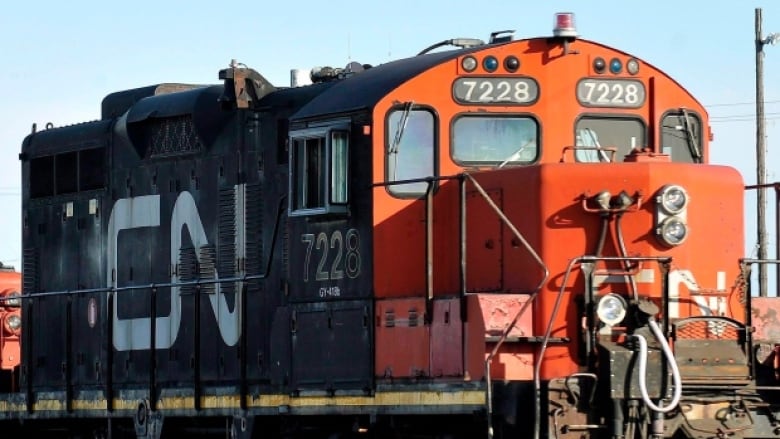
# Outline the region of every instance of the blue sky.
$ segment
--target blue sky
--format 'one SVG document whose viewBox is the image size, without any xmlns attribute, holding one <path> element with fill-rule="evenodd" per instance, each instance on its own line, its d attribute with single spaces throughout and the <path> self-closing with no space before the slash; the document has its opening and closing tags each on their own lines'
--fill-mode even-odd
<svg viewBox="0 0 780 439">
<path fill-rule="evenodd" d="M 276 85 L 288 85 L 290 69 L 329 65 L 342 67 L 350 61 L 377 64 L 396 58 L 411 56 L 430 44 L 452 37 L 475 37 L 487 39 L 491 31 L 514 29 L 516 38 L 550 35 L 555 11 L 574 11 L 580 36 L 617 47 L 659 67 L 677 79 L 709 108 L 715 137 L 711 156 L 714 162 L 734 166 L 742 172 L 747 184 L 755 183 L 755 93 L 754 8 L 763 7 L 764 33 L 780 32 L 780 3 L 766 0 L 764 5 L 733 1 L 558 1 L 491 0 L 479 2 L 430 0 L 295 2 L 254 2 L 150 1 L 116 2 L 75 0 L 68 2 L 7 2 L 0 11 L 0 167 L 0 207 L 0 227 L 6 234 L 0 245 L 0 259 L 20 267 L 21 180 L 18 156 L 22 141 L 34 122 L 40 127 L 50 122 L 56 126 L 98 119 L 102 97 L 113 91 L 164 82 L 216 83 L 218 70 L 234 59 L 256 69 Z M 769 182 L 780 180 L 780 45 L 766 47 L 765 82 Z M 755 243 L 755 221 L 752 212 L 748 214 L 748 253 Z M 773 212 L 770 208 L 770 242 L 774 243 Z"/>
</svg>

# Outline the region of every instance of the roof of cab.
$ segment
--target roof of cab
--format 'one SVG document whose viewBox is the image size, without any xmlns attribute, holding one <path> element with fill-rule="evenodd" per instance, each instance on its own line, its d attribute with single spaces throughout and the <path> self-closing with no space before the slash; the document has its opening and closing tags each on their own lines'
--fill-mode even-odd
<svg viewBox="0 0 780 439">
<path fill-rule="evenodd" d="M 431 53 L 389 62 L 360 72 L 338 82 L 332 87 L 315 98 L 292 116 L 290 120 L 297 121 L 315 118 L 326 115 L 348 113 L 365 109 L 371 108 L 385 95 L 403 83 L 426 70 L 441 63 L 470 52 L 475 49 L 455 50 Z"/>
</svg>

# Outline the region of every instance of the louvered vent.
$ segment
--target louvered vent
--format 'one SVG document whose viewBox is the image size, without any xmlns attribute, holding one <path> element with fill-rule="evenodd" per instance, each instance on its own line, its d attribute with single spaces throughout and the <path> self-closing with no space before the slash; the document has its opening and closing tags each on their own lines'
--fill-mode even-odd
<svg viewBox="0 0 780 439">
<path fill-rule="evenodd" d="M 38 266 L 38 253 L 36 248 L 25 248 L 23 251 L 23 294 L 30 294 L 37 291 L 39 286 L 38 281 L 39 277 Z"/>
<path fill-rule="evenodd" d="M 178 271 L 179 277 L 179 281 L 184 282 L 197 280 L 198 265 L 195 250 L 191 247 L 182 247 L 180 250 Z M 195 286 L 186 286 L 181 288 L 181 293 L 187 295 L 195 294 Z"/>
<path fill-rule="evenodd" d="M 219 195 L 219 226 L 218 237 L 219 241 L 218 266 L 218 271 L 220 278 L 228 278 L 233 277 L 237 274 L 236 259 L 236 215 L 235 188 L 221 189 Z M 221 289 L 222 293 L 233 293 L 235 290 L 235 282 L 228 282 L 221 284 Z"/>
<path fill-rule="evenodd" d="M 202 280 L 214 280 L 216 271 L 216 249 L 214 245 L 211 244 L 200 247 L 200 255 L 198 267 L 199 277 Z M 201 291 L 202 293 L 211 294 L 215 292 L 215 284 L 212 283 L 202 284 Z"/>
<path fill-rule="evenodd" d="M 265 262 L 263 252 L 263 207 L 264 203 L 262 188 L 260 184 L 255 183 L 246 185 L 246 271 L 248 275 L 255 275 L 263 272 Z"/>
</svg>

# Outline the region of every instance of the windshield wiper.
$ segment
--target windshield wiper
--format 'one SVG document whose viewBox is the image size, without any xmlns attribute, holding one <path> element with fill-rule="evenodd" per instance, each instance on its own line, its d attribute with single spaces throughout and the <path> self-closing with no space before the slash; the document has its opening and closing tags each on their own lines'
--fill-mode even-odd
<svg viewBox="0 0 780 439">
<path fill-rule="evenodd" d="M 686 137 L 689 149 L 695 163 L 702 163 L 702 157 L 701 152 L 699 148 L 699 143 L 695 133 L 692 127 L 688 111 L 681 107 L 681 111 L 683 115 L 683 128 L 685 131 L 687 136 Z"/>
<path fill-rule="evenodd" d="M 388 155 L 393 154 L 397 154 L 399 149 L 403 134 L 408 121 L 409 116 L 413 106 L 413 101 L 410 101 L 404 104 L 404 108 L 398 123 L 395 135 L 391 146 L 388 150 Z"/>
<path fill-rule="evenodd" d="M 499 164 L 497 168 L 501 168 L 511 161 L 515 161 L 520 158 L 520 156 L 525 149 L 533 143 L 535 139 L 530 139 L 526 142 L 522 146 L 506 159 Z"/>
<path fill-rule="evenodd" d="M 597 150 L 598 155 L 600 160 L 609 163 L 611 161 L 605 152 L 602 148 L 595 134 L 594 130 L 590 128 L 586 128 L 585 131 L 591 139 Z"/>
<path fill-rule="evenodd" d="M 398 160 L 398 152 L 405 128 L 407 124 L 410 113 L 414 104 L 413 101 L 410 101 L 406 103 L 405 102 L 403 111 L 397 125 L 396 132 L 392 144 L 388 149 L 387 156 L 392 155 L 393 161 L 393 181 L 397 180 Z"/>
</svg>

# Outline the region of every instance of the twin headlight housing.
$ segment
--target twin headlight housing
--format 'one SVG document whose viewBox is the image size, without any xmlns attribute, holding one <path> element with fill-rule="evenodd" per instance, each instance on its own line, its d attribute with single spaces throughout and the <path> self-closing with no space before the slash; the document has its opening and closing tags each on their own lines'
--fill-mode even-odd
<svg viewBox="0 0 780 439">
<path fill-rule="evenodd" d="M 680 245 L 687 239 L 689 232 L 687 221 L 687 209 L 689 202 L 689 195 L 683 187 L 675 184 L 663 186 L 658 192 L 655 198 L 656 202 L 655 211 L 655 235 L 660 242 L 669 247 L 674 247 Z M 626 316 L 628 306 L 626 300 L 618 294 L 610 293 L 599 298 L 596 308 L 596 313 L 600 321 L 608 326 L 615 326 L 622 322 Z"/>
<path fill-rule="evenodd" d="M 687 223 L 687 208 L 689 201 L 689 196 L 682 186 L 671 184 L 663 187 L 656 196 L 656 213 L 655 232 L 656 236 L 661 243 L 667 246 L 672 247 L 682 244 L 688 236 L 689 230 Z"/>
</svg>

